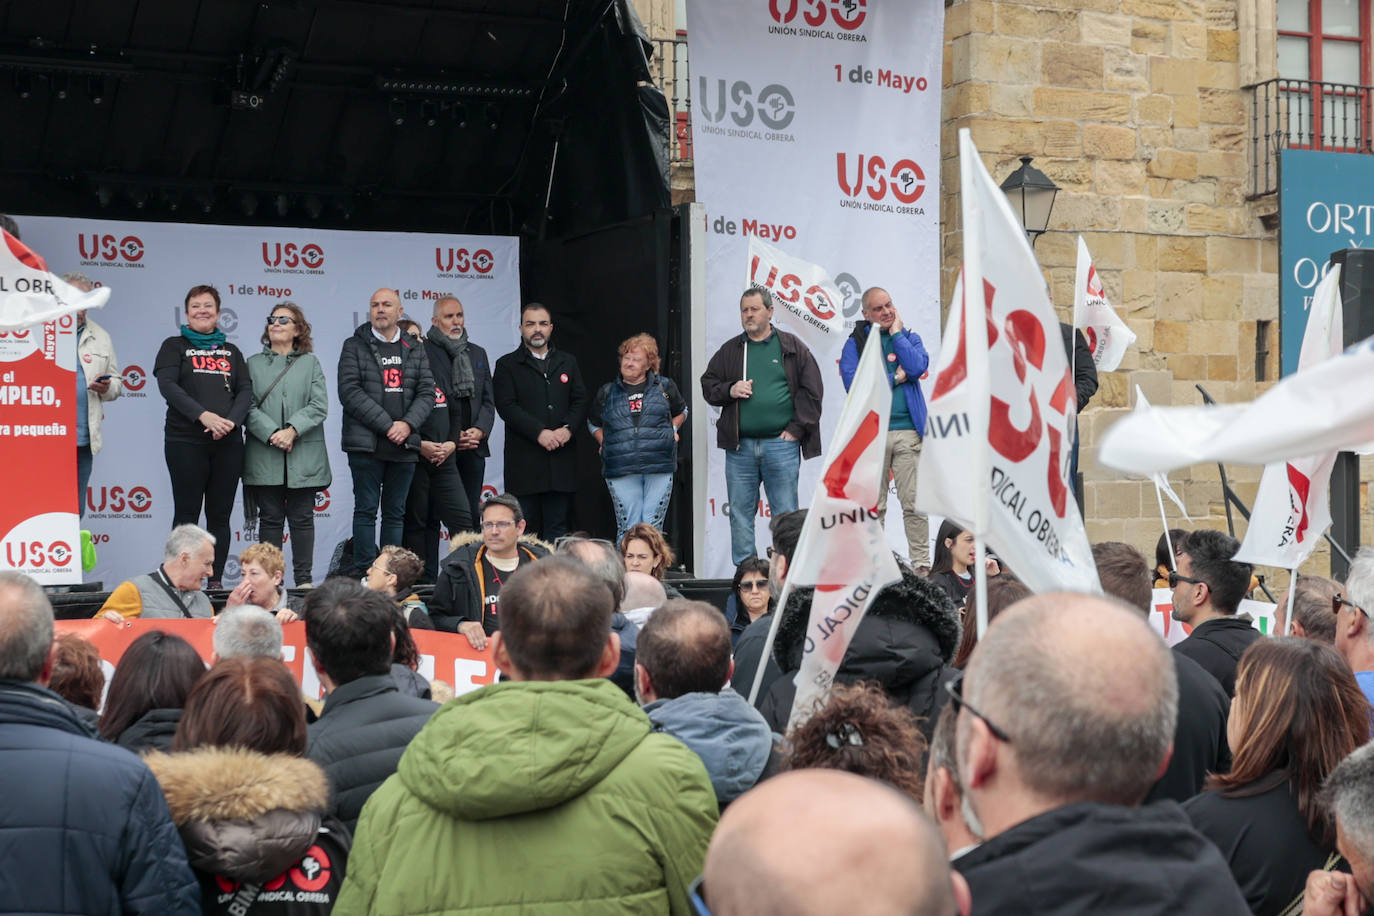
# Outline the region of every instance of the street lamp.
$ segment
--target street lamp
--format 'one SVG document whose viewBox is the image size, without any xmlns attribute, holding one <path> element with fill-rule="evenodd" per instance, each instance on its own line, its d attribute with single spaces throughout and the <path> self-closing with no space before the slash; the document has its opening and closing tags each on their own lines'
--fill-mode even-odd
<svg viewBox="0 0 1374 916">
<path fill-rule="evenodd" d="M 1032 247 L 1039 236 L 1047 230 L 1054 199 L 1059 189 L 1057 185 L 1042 172 L 1031 165 L 1032 157 L 1019 157 L 1022 165 L 999 186 L 1009 199 L 1015 212 L 1020 216 L 1024 230 Z"/>
</svg>

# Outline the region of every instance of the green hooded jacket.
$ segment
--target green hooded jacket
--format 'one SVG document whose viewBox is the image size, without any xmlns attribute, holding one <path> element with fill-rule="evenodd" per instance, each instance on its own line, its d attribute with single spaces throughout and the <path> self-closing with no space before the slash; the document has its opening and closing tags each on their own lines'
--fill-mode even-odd
<svg viewBox="0 0 1374 916">
<path fill-rule="evenodd" d="M 412 741 L 393 774 L 364 806 L 335 916 L 402 914 L 691 914 L 686 889 L 699 873 L 719 809 L 703 762 L 675 738 L 652 732 L 649 719 L 609 680 L 503 683 L 479 689 L 448 702 Z"/>
<path fill-rule="evenodd" d="M 328 411 L 329 401 L 324 374 L 317 358 L 312 354 L 280 355 L 267 348 L 247 360 L 255 399 L 245 422 L 247 434 L 244 457 L 243 481 L 250 486 L 286 486 L 290 488 L 321 489 L 329 486 L 332 481 L 323 426 Z M 289 453 L 267 443 L 271 435 L 288 424 L 295 428 L 298 436 Z"/>
</svg>

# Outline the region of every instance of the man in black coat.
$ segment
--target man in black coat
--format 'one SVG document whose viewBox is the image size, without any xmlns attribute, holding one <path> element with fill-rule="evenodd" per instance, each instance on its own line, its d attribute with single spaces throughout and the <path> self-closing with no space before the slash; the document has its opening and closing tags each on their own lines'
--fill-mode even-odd
<svg viewBox="0 0 1374 916">
<path fill-rule="evenodd" d="M 1061 322 L 1060 326 L 1066 354 L 1073 371 L 1076 399 L 1076 412 L 1081 414 L 1099 387 L 1099 380 L 1091 349 L 1083 333 L 1069 324 Z M 1074 436 L 1071 448 L 1070 486 L 1081 501 L 1078 484 L 1078 449 L 1079 441 L 1075 424 Z"/>
<path fill-rule="evenodd" d="M 472 403 L 478 387 L 477 349 L 467 342 L 461 302 L 452 296 L 436 301 L 431 326 L 423 343 L 435 387 L 435 409 L 420 428 L 419 456 L 406 507 L 405 546 L 423 559 L 424 571 L 421 582 L 431 583 L 437 578 L 441 521 L 451 537 L 473 528 L 472 504 L 458 467 L 459 442 L 468 443 L 468 452 L 483 444 L 484 435 L 472 442 Z M 484 353 L 479 363 L 485 363 Z"/>
<path fill-rule="evenodd" d="M 394 772 L 407 745 L 439 707 L 436 703 L 400 693 L 390 672 L 393 647 L 393 619 L 397 612 L 394 602 L 381 593 L 368 590 L 356 582 L 334 578 L 308 594 L 304 609 L 306 640 L 319 678 L 327 693 L 319 719 L 308 726 L 307 757 L 322 767 L 332 784 L 331 811 L 353 831 L 366 799 Z"/>
<path fill-rule="evenodd" d="M 202 895 L 161 789 L 149 768 L 131 752 L 100 741 L 64 700 L 46 688 L 54 662 L 52 609 L 40 586 L 20 573 L 0 571 L 0 760 L 4 799 L 0 814 L 0 910 L 17 913 L 112 913 L 199 916 Z"/>
<path fill-rule="evenodd" d="M 1192 659 L 1218 680 L 1228 697 L 1234 696 L 1236 672 L 1239 660 L 1247 647 L 1262 636 L 1247 617 L 1236 618 L 1237 607 L 1250 587 L 1252 566 L 1231 560 L 1241 546 L 1237 540 L 1219 531 L 1201 529 L 1190 533 L 1176 546 L 1176 570 L 1170 574 L 1173 606 L 1172 618 L 1192 626 L 1188 637 L 1173 647 L 1175 653 Z"/>
<path fill-rule="evenodd" d="M 1100 913 L 1133 916 L 1204 912 L 1212 916 L 1241 916 L 1251 912 L 1219 850 L 1192 827 L 1182 809 L 1172 800 L 1139 806 L 1168 761 L 1177 713 L 1178 689 L 1169 650 L 1138 613 L 1106 598 L 1056 592 L 1027 599 L 1004 611 L 975 648 L 961 681 L 948 687 L 957 715 L 957 765 L 970 830 L 984 841 L 953 863 L 970 885 L 974 914 L 1036 916 Z"/>
<path fill-rule="evenodd" d="M 371 298 L 368 324 L 362 325 L 344 342 L 337 370 L 338 390 L 343 409 L 341 446 L 347 454 L 353 482 L 353 572 L 360 576 L 377 556 L 376 526 L 379 507 L 381 514 L 381 545 L 402 545 L 406 504 L 420 442 L 418 430 L 434 409 L 435 387 L 424 349 L 399 330 L 401 310 L 399 294 L 395 289 L 378 289 Z"/>
<path fill-rule="evenodd" d="M 479 522 L 478 513 L 483 489 L 486 459 L 490 456 L 489 441 L 495 418 L 491 363 L 485 349 L 470 341 L 465 330 L 465 306 L 455 297 L 447 297 L 436 304 L 436 325 L 441 316 L 449 329 L 446 333 L 454 344 L 456 359 L 461 360 L 465 351 L 471 366 L 471 389 L 461 371 L 455 374 L 455 390 L 462 421 L 460 426 L 454 430 L 456 449 L 454 456 L 463 484 L 475 529 Z"/>
<path fill-rule="evenodd" d="M 571 354 L 550 347 L 553 324 L 548 309 L 539 303 L 528 303 L 521 311 L 521 346 L 497 360 L 493 379 L 495 410 L 506 423 L 504 476 L 507 491 L 518 497 L 531 532 L 550 543 L 568 532 L 573 498 L 577 485 L 577 466 L 574 434 L 587 415 L 587 395 L 577 362 Z"/>
</svg>

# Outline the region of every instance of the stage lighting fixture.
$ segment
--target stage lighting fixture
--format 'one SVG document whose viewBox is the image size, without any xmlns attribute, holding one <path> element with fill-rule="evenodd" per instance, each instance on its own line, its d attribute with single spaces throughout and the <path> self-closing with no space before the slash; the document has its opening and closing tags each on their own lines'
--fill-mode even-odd
<svg viewBox="0 0 1374 916">
<path fill-rule="evenodd" d="M 256 214 L 258 207 L 258 200 L 257 195 L 251 192 L 243 192 L 240 198 L 240 207 L 245 217 L 252 218 Z"/>
<path fill-rule="evenodd" d="M 426 126 L 433 128 L 436 125 L 438 116 L 436 103 L 427 99 L 420 102 L 420 117 Z"/>
<path fill-rule="evenodd" d="M 285 193 L 280 193 L 275 196 L 274 202 L 276 211 L 279 217 L 284 218 L 289 214 L 291 200 Z"/>
<path fill-rule="evenodd" d="M 50 79 L 55 97 L 60 100 L 64 100 L 68 97 L 69 91 L 69 79 L 66 73 L 58 73 L 52 75 Z"/>
<path fill-rule="evenodd" d="M 493 103 L 489 103 L 484 106 L 484 111 L 487 122 L 489 128 L 494 131 L 499 128 L 501 117 L 501 111 L 499 107 Z"/>
<path fill-rule="evenodd" d="M 194 198 L 197 205 L 201 208 L 202 212 L 208 214 L 213 210 L 214 202 L 214 196 L 213 191 L 206 189 L 199 189 L 194 194 Z"/>
<path fill-rule="evenodd" d="M 406 102 L 402 99 L 393 97 L 389 102 L 388 111 L 390 118 L 394 126 L 400 126 L 404 124 L 406 113 Z"/>
<path fill-rule="evenodd" d="M 312 194 L 305 198 L 303 203 L 304 209 L 309 217 L 313 220 L 317 220 L 321 216 L 323 205 L 319 196 Z"/>
<path fill-rule="evenodd" d="M 451 115 L 454 121 L 459 128 L 466 128 L 468 121 L 468 113 L 467 106 L 462 102 L 455 102 L 452 107 L 451 111 Z"/>
<path fill-rule="evenodd" d="M 161 191 L 160 197 L 167 209 L 173 212 L 178 211 L 182 200 L 182 194 L 181 190 L 174 188 L 166 188 Z"/>
<path fill-rule="evenodd" d="M 32 75 L 24 71 L 16 71 L 14 78 L 15 91 L 20 99 L 26 100 L 32 97 Z"/>
<path fill-rule="evenodd" d="M 144 209 L 147 203 L 148 195 L 145 189 L 138 187 L 130 187 L 127 192 L 129 199 L 137 209 Z"/>
<path fill-rule="evenodd" d="M 93 105 L 100 105 L 104 102 L 106 84 L 103 76 L 96 75 L 88 78 L 87 85 L 87 91 L 89 99 Z"/>
<path fill-rule="evenodd" d="M 102 208 L 108 208 L 112 202 L 113 196 L 113 189 L 108 184 L 102 184 L 97 186 L 96 191 L 96 195 L 99 203 Z"/>
</svg>

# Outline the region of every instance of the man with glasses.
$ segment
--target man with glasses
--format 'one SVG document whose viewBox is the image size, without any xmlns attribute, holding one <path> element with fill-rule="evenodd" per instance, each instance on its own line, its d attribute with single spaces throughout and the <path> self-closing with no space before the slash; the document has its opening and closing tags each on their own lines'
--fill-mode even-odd
<svg viewBox="0 0 1374 916">
<path fill-rule="evenodd" d="M 1194 829 L 1177 804 L 1140 805 L 1169 760 L 1178 708 L 1178 686 L 1169 650 L 1139 613 L 1103 597 L 1060 593 L 1031 597 L 1005 610 L 978 643 L 960 682 L 947 687 L 956 716 L 956 756 L 966 821 L 972 833 L 985 840 L 953 863 L 968 881 L 977 914 L 1129 913 L 1140 916 L 1186 913 L 1239 916 L 1250 911 L 1218 849 Z"/>
<path fill-rule="evenodd" d="M 1219 531 L 1201 529 L 1190 533 L 1176 546 L 1176 568 L 1169 576 L 1173 605 L 1172 618 L 1191 626 L 1191 635 L 1174 647 L 1174 651 L 1194 660 L 1217 679 L 1230 698 L 1234 696 L 1236 671 L 1241 654 L 1263 634 L 1254 628 L 1249 617 L 1236 617 L 1237 610 L 1250 586 L 1252 566 L 1231 560 L 1241 547 L 1237 540 Z"/>
<path fill-rule="evenodd" d="M 1374 607 L 1374 549 L 1362 546 L 1352 563 L 1346 579 L 1344 595 L 1334 594 L 1330 605 L 1335 618 L 1335 648 L 1345 657 L 1365 695 L 1374 699 L 1374 624 L 1371 624 L 1370 608 Z"/>
<path fill-rule="evenodd" d="M 891 475 L 902 510 L 910 560 L 914 566 L 930 566 L 928 519 L 915 508 L 917 472 L 927 412 L 919 381 L 929 366 L 929 356 L 919 335 L 905 327 L 890 294 L 882 288 L 873 287 L 863 292 L 862 301 L 863 320 L 858 322 L 842 350 L 838 368 L 847 391 L 850 386 L 870 331 L 874 327 L 879 329 L 885 367 L 893 393 L 888 433 L 883 455 L 881 474 L 883 496 L 879 502 L 880 519 L 885 522 L 887 481 Z"/>
<path fill-rule="evenodd" d="M 547 549 L 534 542 L 521 543 L 520 539 L 525 531 L 525 521 L 519 500 L 507 492 L 488 499 L 481 509 L 482 539 L 455 549 L 442 561 L 430 608 L 430 615 L 436 629 L 462 633 L 476 650 L 485 649 L 490 635 L 499 629 L 499 596 L 502 586 L 519 567 L 548 555 Z"/>
</svg>

